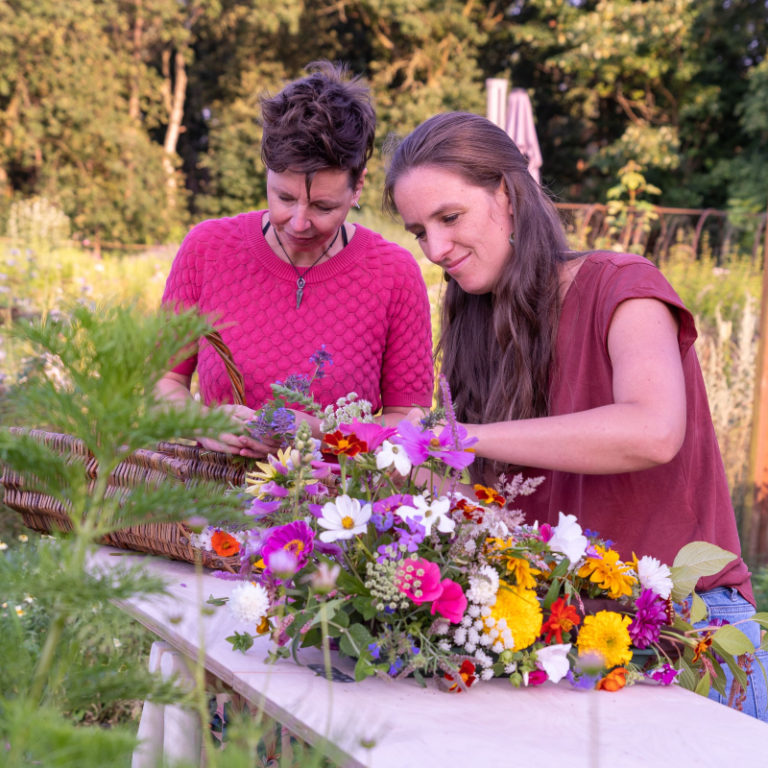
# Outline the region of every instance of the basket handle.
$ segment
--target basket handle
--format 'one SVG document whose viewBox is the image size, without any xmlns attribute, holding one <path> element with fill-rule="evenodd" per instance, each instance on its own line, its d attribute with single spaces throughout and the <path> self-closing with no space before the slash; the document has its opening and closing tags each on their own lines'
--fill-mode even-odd
<svg viewBox="0 0 768 768">
<path fill-rule="evenodd" d="M 243 376 L 235 364 L 231 351 L 224 341 L 219 331 L 213 330 L 205 334 L 205 338 L 219 355 L 223 362 L 231 384 L 234 404 L 239 405 L 245 405 L 245 393 Z"/>
</svg>

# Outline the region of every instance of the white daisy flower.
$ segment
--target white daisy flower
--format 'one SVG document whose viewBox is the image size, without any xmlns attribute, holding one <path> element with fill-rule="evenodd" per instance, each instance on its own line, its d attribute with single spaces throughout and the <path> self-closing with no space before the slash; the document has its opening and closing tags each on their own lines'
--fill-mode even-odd
<svg viewBox="0 0 768 768">
<path fill-rule="evenodd" d="M 249 623 L 258 624 L 264 619 L 270 607 L 268 593 L 262 585 L 249 582 L 245 582 L 235 586 L 230 596 L 228 603 L 229 609 L 235 619 L 243 623 Z"/>
<path fill-rule="evenodd" d="M 403 446 L 394 444 L 387 440 L 384 440 L 376 454 L 376 464 L 378 469 L 385 469 L 394 465 L 395 470 L 402 476 L 406 476 L 411 472 L 412 464 Z"/>
<path fill-rule="evenodd" d="M 327 543 L 343 539 L 348 539 L 364 533 L 372 513 L 372 506 L 368 504 L 362 505 L 358 499 L 351 498 L 345 494 L 338 497 L 332 502 L 326 502 L 322 509 L 322 515 L 318 520 L 318 525 L 327 530 L 319 534 L 320 540 Z"/>
</svg>

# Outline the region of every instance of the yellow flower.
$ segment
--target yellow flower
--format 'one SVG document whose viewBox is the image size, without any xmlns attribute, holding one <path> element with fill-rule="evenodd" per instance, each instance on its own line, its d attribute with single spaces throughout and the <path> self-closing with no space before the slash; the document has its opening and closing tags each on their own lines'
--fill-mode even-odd
<svg viewBox="0 0 768 768">
<path fill-rule="evenodd" d="M 608 592 L 609 597 L 616 599 L 624 595 L 631 595 L 632 587 L 637 580 L 631 573 L 631 566 L 620 561 L 618 551 L 597 546 L 598 557 L 589 557 L 579 570 L 578 577 L 587 578 Z"/>
<path fill-rule="evenodd" d="M 250 494 L 257 496 L 261 495 L 261 486 L 273 480 L 281 474 L 273 463 L 269 462 L 257 462 L 256 463 L 258 470 L 246 473 L 245 477 L 246 485 L 245 491 Z M 278 463 L 286 466 L 291 457 L 291 448 L 278 449 L 276 457 Z"/>
<path fill-rule="evenodd" d="M 535 575 L 541 573 L 541 571 L 531 567 L 529 561 L 523 558 L 510 557 L 506 559 L 506 567 L 509 572 L 512 573 L 518 586 L 528 589 L 533 589 L 536 585 Z"/>
<path fill-rule="evenodd" d="M 626 664 L 632 659 L 632 653 L 630 649 L 631 639 L 627 628 L 632 621 L 629 616 L 610 611 L 600 611 L 595 614 L 586 616 L 579 632 L 577 643 L 580 656 L 592 652 L 600 654 L 608 668 Z"/>
<path fill-rule="evenodd" d="M 541 635 L 542 619 L 542 613 L 540 604 L 534 590 L 524 588 L 505 582 L 501 582 L 496 598 L 496 602 L 491 608 L 492 623 L 486 619 L 487 633 L 494 629 L 501 631 L 504 626 L 511 632 L 514 645 L 512 649 L 519 650 L 530 646 Z"/>
</svg>

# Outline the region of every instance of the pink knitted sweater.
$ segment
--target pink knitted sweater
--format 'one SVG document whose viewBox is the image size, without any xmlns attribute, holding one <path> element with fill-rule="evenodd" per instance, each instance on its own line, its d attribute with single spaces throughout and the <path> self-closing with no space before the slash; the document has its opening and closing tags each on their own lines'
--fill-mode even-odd
<svg viewBox="0 0 768 768">
<path fill-rule="evenodd" d="M 328 405 L 352 391 L 372 403 L 374 411 L 383 406 L 430 406 L 432 397 L 433 373 L 429 303 L 422 275 L 411 253 L 359 225 L 346 248 L 306 274 L 306 283 L 300 308 L 296 309 L 296 274 L 292 267 L 278 258 L 267 244 L 261 229 L 263 210 L 200 223 L 188 233 L 172 265 L 162 302 L 175 307 L 197 306 L 201 313 L 213 318 L 244 377 L 247 405 L 256 409 L 272 396 L 270 384 L 293 374 L 313 374 L 315 366 L 308 359 L 323 346 L 333 359 L 324 377 L 313 382 L 312 392 L 319 404 Z M 173 371 L 190 376 L 197 367 L 202 398 L 206 404 L 232 402 L 231 385 L 217 353 L 203 340 L 197 354 L 175 367 Z"/>
</svg>

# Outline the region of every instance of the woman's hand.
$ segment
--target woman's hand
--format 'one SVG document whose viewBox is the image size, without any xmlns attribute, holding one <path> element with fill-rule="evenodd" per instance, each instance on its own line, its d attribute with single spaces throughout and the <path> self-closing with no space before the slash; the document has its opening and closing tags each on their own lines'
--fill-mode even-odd
<svg viewBox="0 0 768 768">
<path fill-rule="evenodd" d="M 219 434 L 218 439 L 206 438 L 197 439 L 199 444 L 209 450 L 223 452 L 255 458 L 262 458 L 271 453 L 275 453 L 279 447 L 279 442 L 267 439 L 259 440 L 247 434 L 241 434 L 239 430 L 236 432 Z M 239 424 L 244 432 L 248 431 L 248 423 L 254 420 L 256 413 L 253 409 L 243 405 L 224 404 L 216 406 L 217 410 L 227 413 L 233 421 Z"/>
<path fill-rule="evenodd" d="M 277 442 L 269 440 L 260 441 L 246 434 L 242 434 L 239 430 L 221 434 L 216 438 L 204 437 L 198 439 L 198 444 L 208 450 L 256 458 L 262 458 L 269 453 L 273 453 L 280 447 Z M 191 377 L 168 371 L 159 381 L 156 387 L 157 396 L 174 405 L 184 406 L 193 400 L 190 390 Z M 217 409 L 228 413 L 235 422 L 242 426 L 242 432 L 247 432 L 246 424 L 255 417 L 255 411 L 245 405 L 217 405 Z"/>
</svg>

